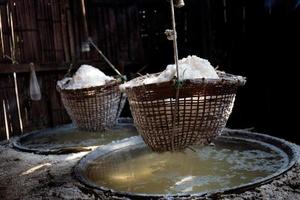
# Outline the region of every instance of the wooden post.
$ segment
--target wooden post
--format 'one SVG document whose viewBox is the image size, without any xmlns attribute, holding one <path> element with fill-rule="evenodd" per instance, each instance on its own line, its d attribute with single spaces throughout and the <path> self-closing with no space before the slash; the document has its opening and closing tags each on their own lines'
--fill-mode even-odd
<svg viewBox="0 0 300 200">
<path fill-rule="evenodd" d="M 83 39 L 87 40 L 89 36 L 88 26 L 87 24 L 86 11 L 85 0 L 81 0 L 81 5 L 83 18 L 84 34 L 84 35 L 85 38 Z"/>
<path fill-rule="evenodd" d="M 16 56 L 16 46 L 15 39 L 14 28 L 13 19 L 12 12 L 9 12 L 9 18 L 11 30 L 11 57 L 13 61 L 15 60 Z"/>
<path fill-rule="evenodd" d="M 5 53 L 4 51 L 4 47 L 3 34 L 2 20 L 2 17 L 1 8 L 0 11 L 0 35 L 1 49 L 1 53 L 3 57 Z"/>
<path fill-rule="evenodd" d="M 5 127 L 7 140 L 9 140 L 9 132 L 8 123 L 6 109 L 6 104 L 4 99 L 3 102 L 3 110 L 5 125 Z"/>
<path fill-rule="evenodd" d="M 19 98 L 18 86 L 17 81 L 17 77 L 16 72 L 13 73 L 14 79 L 14 84 L 15 92 L 17 107 L 18 111 L 18 115 L 20 130 L 22 134 L 23 132 L 23 125 L 21 112 Z"/>
</svg>

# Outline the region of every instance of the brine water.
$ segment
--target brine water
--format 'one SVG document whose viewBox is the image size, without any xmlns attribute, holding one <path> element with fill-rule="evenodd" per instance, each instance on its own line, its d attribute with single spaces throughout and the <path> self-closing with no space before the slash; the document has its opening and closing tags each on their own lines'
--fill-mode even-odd
<svg viewBox="0 0 300 200">
<path fill-rule="evenodd" d="M 91 132 L 79 130 L 77 128 L 71 127 L 62 128 L 55 130 L 51 130 L 42 134 L 29 135 L 24 139 L 22 141 L 22 145 L 28 148 L 41 149 L 54 149 L 72 147 L 80 147 L 99 146 L 103 145 L 126 138 L 137 135 L 138 134 L 135 128 L 131 125 L 120 125 L 104 132 Z"/>
<path fill-rule="evenodd" d="M 144 145 L 124 150 L 120 150 L 100 158 L 93 160 L 87 168 L 86 175 L 93 183 L 99 186 L 121 192 L 139 193 L 148 194 L 168 194 L 197 193 L 233 187 L 248 183 L 267 176 L 287 165 L 287 160 L 280 150 L 267 146 L 249 142 L 231 141 L 219 139 L 215 142 L 215 146 L 195 147 L 179 152 L 154 153 Z"/>
</svg>

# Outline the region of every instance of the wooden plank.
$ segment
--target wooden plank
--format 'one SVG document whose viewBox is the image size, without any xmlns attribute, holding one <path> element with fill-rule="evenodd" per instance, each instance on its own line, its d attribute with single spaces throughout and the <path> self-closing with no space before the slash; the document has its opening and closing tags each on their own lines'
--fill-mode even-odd
<svg viewBox="0 0 300 200">
<path fill-rule="evenodd" d="M 0 62 L 0 74 L 4 74 L 16 72 L 16 73 L 29 72 L 30 72 L 30 64 L 1 64 Z M 53 63 L 49 63 L 47 64 L 35 64 L 35 69 L 37 72 L 54 71 L 64 71 L 68 70 L 71 63 L 59 63 L 61 64 Z M 100 66 L 104 64 L 102 60 L 79 60 L 75 63 L 73 63 L 75 68 L 83 64 L 89 64 L 97 66 L 98 65 Z"/>
<path fill-rule="evenodd" d="M 0 74 L 3 73 L 10 73 L 17 72 L 15 73 L 26 72 L 30 72 L 30 65 L 28 64 L 0 64 Z M 66 70 L 68 69 L 67 64 L 55 65 L 46 64 L 42 65 L 36 65 L 36 71 L 57 71 Z"/>
</svg>

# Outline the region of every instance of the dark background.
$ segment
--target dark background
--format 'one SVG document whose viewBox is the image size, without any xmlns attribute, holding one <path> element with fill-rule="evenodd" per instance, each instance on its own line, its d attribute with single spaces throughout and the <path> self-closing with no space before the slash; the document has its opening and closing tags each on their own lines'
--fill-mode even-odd
<svg viewBox="0 0 300 200">
<path fill-rule="evenodd" d="M 247 85 L 239 91 L 234 110 L 227 125 L 232 128 L 249 128 L 253 127 L 255 131 L 267 133 L 284 138 L 300 144 L 298 136 L 299 105 L 298 88 L 298 77 L 300 37 L 300 2 L 296 0 L 185 0 L 186 6 L 181 9 L 176 9 L 179 49 L 179 58 L 194 54 L 207 59 L 214 65 L 227 72 L 248 77 Z M 87 53 L 81 51 L 81 45 L 86 39 L 80 1 L 56 0 L 25 0 L 16 2 L 15 6 L 12 1 L 0 1 L 0 6 L 3 25 L 4 43 L 0 56 L 11 54 L 9 46 L 11 29 L 5 22 L 6 5 L 11 8 L 15 26 L 15 34 L 21 39 L 17 43 L 17 59 L 22 65 L 11 65 L 9 60 L 2 58 L 0 66 L 0 101 L 15 102 L 12 77 L 12 72 L 17 71 L 22 111 L 25 132 L 29 130 L 55 126 L 70 121 L 65 112 L 55 89 L 55 82 L 63 76 L 71 63 L 78 67 L 80 63 L 90 63 L 94 64 L 107 73 L 111 72 L 93 49 Z M 172 43 L 165 38 L 164 31 L 171 28 L 170 8 L 168 2 L 164 0 L 86 0 L 88 33 L 113 63 L 129 77 L 134 77 L 135 73 L 139 71 L 143 74 L 161 71 L 169 64 L 173 62 Z M 26 66 L 29 62 L 35 62 L 38 66 L 37 75 L 42 85 L 43 97 L 42 102 L 32 102 L 28 96 L 28 86 L 29 72 Z M 15 103 L 10 103 L 7 109 L 10 114 L 11 131 L 12 135 L 20 134 L 20 129 L 17 124 Z M 5 134 L 1 104 L 0 111 L 0 138 L 5 139 Z M 128 108 L 123 113 L 124 117 L 130 115 Z"/>
<path fill-rule="evenodd" d="M 179 39 L 179 56 L 184 57 L 188 55 L 195 54 L 209 60 L 215 66 L 230 73 L 246 76 L 248 80 L 246 86 L 239 91 L 235 107 L 227 126 L 233 128 L 249 128 L 253 127 L 255 131 L 269 133 L 299 143 L 298 126 L 299 98 L 297 92 L 299 91 L 297 82 L 298 78 L 299 57 L 300 37 L 300 9 L 297 5 L 297 1 L 271 0 L 250 0 L 246 1 L 234 0 L 218 0 L 206 1 L 186 0 L 186 7 L 181 10 L 177 10 L 177 19 Z M 143 38 L 144 44 L 148 42 L 153 44 L 148 46 L 145 56 L 148 64 L 147 72 L 156 72 L 163 69 L 167 64 L 172 62 L 172 56 L 171 43 L 165 40 L 163 34 L 156 37 L 152 35 Z M 163 32 L 164 28 L 170 28 L 168 16 L 166 21 L 154 24 L 148 28 L 152 30 L 156 28 L 159 33 Z M 167 12 L 168 4 L 163 9 Z M 169 25 L 164 27 L 164 23 Z"/>
</svg>

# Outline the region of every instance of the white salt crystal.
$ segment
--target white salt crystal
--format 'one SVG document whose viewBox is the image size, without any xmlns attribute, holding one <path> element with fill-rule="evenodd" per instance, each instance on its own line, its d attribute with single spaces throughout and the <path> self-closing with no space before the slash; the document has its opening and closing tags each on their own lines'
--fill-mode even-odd
<svg viewBox="0 0 300 200">
<path fill-rule="evenodd" d="M 87 88 L 92 87 L 105 85 L 108 81 L 114 80 L 114 78 L 109 76 L 107 76 L 101 71 L 100 70 L 89 65 L 82 65 L 76 72 L 72 78 L 66 78 L 59 81 L 57 83 L 58 86 L 63 89 L 76 89 Z"/>
<path fill-rule="evenodd" d="M 210 63 L 208 60 L 204 59 L 198 57 L 193 55 L 194 56 L 189 56 L 180 60 L 179 61 L 179 80 L 194 79 L 204 78 L 213 79 L 218 79 L 219 77 L 216 72 L 214 68 Z M 176 66 L 175 64 L 171 64 L 173 65 L 168 65 L 166 69 L 159 74 L 159 76 L 151 76 L 147 78 L 140 82 L 133 80 L 121 85 L 119 89 L 123 90 L 128 87 L 132 87 L 140 85 L 147 84 L 166 82 L 171 80 L 175 77 L 177 77 Z"/>
</svg>

